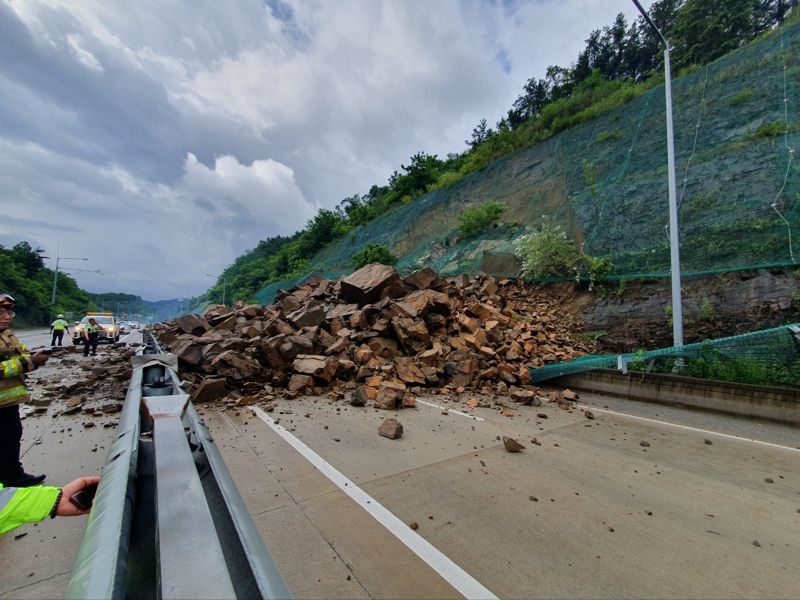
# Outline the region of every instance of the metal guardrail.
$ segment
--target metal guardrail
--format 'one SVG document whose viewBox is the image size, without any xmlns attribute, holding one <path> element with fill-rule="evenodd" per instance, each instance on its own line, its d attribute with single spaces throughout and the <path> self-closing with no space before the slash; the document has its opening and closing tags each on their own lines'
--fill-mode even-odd
<svg viewBox="0 0 800 600">
<path fill-rule="evenodd" d="M 142 332 L 146 344 L 133 359 L 134 368 L 115 440 L 111 446 L 65 597 L 79 599 L 112 598 L 290 598 L 288 588 L 244 503 L 209 432 L 179 385 L 176 356 L 163 353 L 149 331 Z"/>
</svg>

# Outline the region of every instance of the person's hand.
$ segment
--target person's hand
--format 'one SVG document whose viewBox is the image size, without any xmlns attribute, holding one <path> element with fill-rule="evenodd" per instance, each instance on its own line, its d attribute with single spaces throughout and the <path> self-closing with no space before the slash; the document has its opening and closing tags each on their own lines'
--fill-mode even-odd
<svg viewBox="0 0 800 600">
<path fill-rule="evenodd" d="M 90 510 L 81 510 L 69 501 L 70 496 L 90 485 L 99 483 L 101 477 L 97 476 L 90 476 L 77 479 L 69 483 L 62 487 L 62 496 L 55 513 L 59 516 L 75 516 L 87 514 Z"/>
<path fill-rule="evenodd" d="M 32 355 L 31 357 L 34 363 L 38 366 L 44 365 L 49 358 L 49 354 L 43 351 L 39 351 Z"/>
</svg>

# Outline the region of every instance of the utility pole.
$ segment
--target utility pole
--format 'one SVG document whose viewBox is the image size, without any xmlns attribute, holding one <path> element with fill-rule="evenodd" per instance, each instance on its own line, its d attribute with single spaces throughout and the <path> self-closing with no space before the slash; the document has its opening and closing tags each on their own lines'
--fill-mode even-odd
<svg viewBox="0 0 800 600">
<path fill-rule="evenodd" d="M 673 345 L 677 347 L 683 346 L 683 320 L 682 311 L 680 253 L 678 223 L 674 148 L 670 56 L 670 46 L 668 41 L 647 14 L 638 0 L 632 0 L 644 19 L 660 38 L 664 49 L 667 145 L 669 200 L 669 223 L 671 268 L 672 313 L 673 329 Z"/>
<path fill-rule="evenodd" d="M 55 304 L 57 287 L 58 276 L 59 270 L 59 264 L 61 260 L 81 260 L 88 261 L 88 258 L 80 257 L 60 257 L 60 247 L 57 252 L 57 256 L 54 275 L 52 291 L 51 298 L 51 304 Z"/>
</svg>

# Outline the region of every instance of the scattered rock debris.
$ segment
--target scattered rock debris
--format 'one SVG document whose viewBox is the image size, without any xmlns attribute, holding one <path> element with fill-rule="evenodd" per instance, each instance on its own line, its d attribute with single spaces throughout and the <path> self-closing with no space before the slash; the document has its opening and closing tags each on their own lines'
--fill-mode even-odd
<svg viewBox="0 0 800 600">
<path fill-rule="evenodd" d="M 502 440 L 506 451 L 510 453 L 514 453 L 519 452 L 524 449 L 524 446 L 514 439 L 503 435 Z"/>
<path fill-rule="evenodd" d="M 403 434 L 403 425 L 395 418 L 387 418 L 380 426 L 378 432 L 381 436 L 391 439 L 399 439 Z"/>
<path fill-rule="evenodd" d="M 413 530 L 418 530 L 419 526 L 417 522 L 413 521 L 409 524 L 409 527 Z"/>
<path fill-rule="evenodd" d="M 547 293 L 520 280 L 498 279 L 489 275 L 442 278 L 428 268 L 402 278 L 394 268 L 373 263 L 338 281 L 315 277 L 290 290 L 279 290 L 274 305 L 211 305 L 202 315 L 187 315 L 153 328 L 160 343 L 179 357 L 179 373 L 195 403 L 221 399 L 230 404 L 244 396 L 263 402 L 308 395 L 327 396 L 333 400 L 347 399 L 352 406 L 369 406 L 389 410 L 414 407 L 419 393 L 443 395 L 443 401 L 462 402 L 461 393 L 468 408 L 493 407 L 512 418 L 514 406 L 539 406 L 548 401 L 569 412 L 579 396 L 570 390 L 545 392 L 532 384 L 528 369 L 594 352 L 595 344 L 583 338 L 579 321 L 565 314 L 565 305 Z M 501 395 L 509 401 L 488 403 L 475 395 Z"/>
</svg>

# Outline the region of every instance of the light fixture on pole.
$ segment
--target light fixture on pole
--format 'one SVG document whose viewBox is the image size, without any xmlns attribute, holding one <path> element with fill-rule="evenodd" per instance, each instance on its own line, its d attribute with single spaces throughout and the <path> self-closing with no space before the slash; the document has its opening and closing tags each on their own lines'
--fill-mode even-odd
<svg viewBox="0 0 800 600">
<path fill-rule="evenodd" d="M 670 54 L 670 46 L 668 41 L 647 14 L 638 0 L 632 0 L 635 5 L 645 20 L 661 40 L 664 50 L 667 145 L 669 200 L 669 222 L 671 266 L 672 313 L 673 331 L 673 345 L 677 347 L 683 346 L 683 327 L 681 289 L 680 253 L 679 240 L 674 148 L 671 83 Z"/>
<path fill-rule="evenodd" d="M 81 260 L 88 261 L 88 258 L 80 257 L 60 257 L 60 248 L 57 255 L 54 276 L 51 298 L 51 304 L 55 304 L 57 287 L 58 276 L 59 270 L 59 264 L 61 260 Z"/>
</svg>

